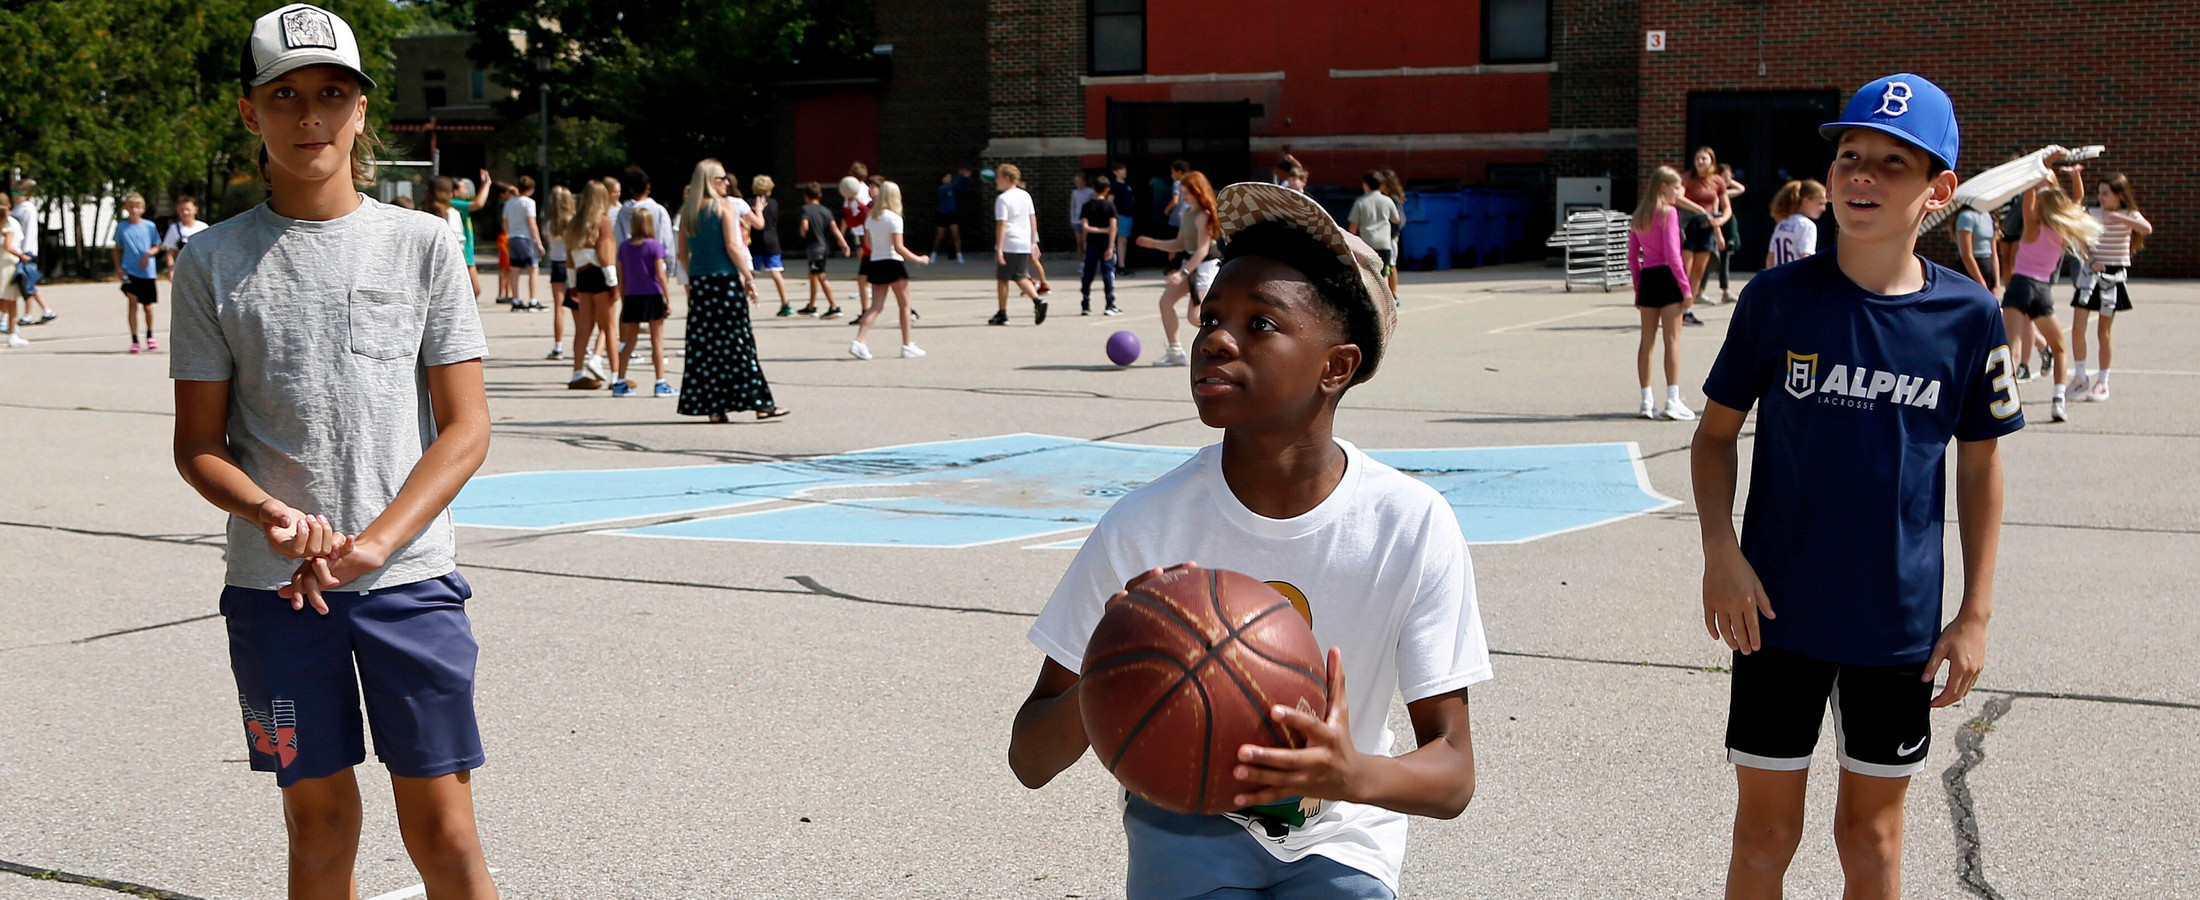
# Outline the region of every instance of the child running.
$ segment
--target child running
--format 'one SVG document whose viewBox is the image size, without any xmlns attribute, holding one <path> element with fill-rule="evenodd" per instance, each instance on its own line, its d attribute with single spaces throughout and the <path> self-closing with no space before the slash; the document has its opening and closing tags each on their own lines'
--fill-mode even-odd
<svg viewBox="0 0 2200 900">
<path fill-rule="evenodd" d="M 1680 174 L 1668 165 L 1654 169 L 1631 219 L 1626 253 L 1641 327 L 1636 358 L 1641 399 L 1638 414 L 1647 419 L 1659 419 L 1651 381 L 1651 355 L 1661 332 L 1664 338 L 1663 364 L 1667 387 L 1664 416 L 1671 420 L 1693 420 L 1697 415 L 1681 399 L 1679 342 L 1683 301 L 1689 289 L 1681 249 L 1680 210 L 1693 204 L 1685 195 Z"/>
<path fill-rule="evenodd" d="M 1407 816 L 1453 818 L 1467 808 L 1476 788 L 1467 688 L 1492 676 L 1468 551 L 1453 508 L 1433 488 L 1366 455 L 1332 433 L 1344 393 L 1374 376 L 1390 340 L 1396 318 L 1374 250 L 1339 227 L 1313 198 L 1274 185 L 1246 183 L 1225 188 L 1219 202 L 1228 256 L 1201 311 L 1189 386 L 1202 423 L 1223 430 L 1222 442 L 1114 504 L 1083 544 L 1028 635 L 1045 654 L 1034 688 L 1015 716 L 1008 760 L 1021 784 L 1040 788 L 1087 754 L 1077 691 L 1086 646 L 1111 594 L 1188 559 L 1262 578 L 1296 600 L 1326 653 L 1329 712 L 1322 718 L 1278 706 L 1270 714 L 1306 740 L 1303 749 L 1237 748 L 1235 775 L 1264 788 L 1232 798 L 1237 812 L 1209 816 L 1177 814 L 1124 794 L 1121 818 L 1128 842 L 1127 896 L 1133 900 L 1228 897 L 1395 899 L 1407 846 Z M 1403 698 L 1418 747 L 1395 757 L 1387 714 L 1394 696 Z"/>
<path fill-rule="evenodd" d="M 175 280 L 175 462 L 186 482 L 229 515 L 226 584 L 220 599 L 251 769 L 274 773 L 289 836 L 289 897 L 356 897 L 354 869 L 363 814 L 355 769 L 365 759 L 364 733 L 389 773 L 402 840 L 431 898 L 483 900 L 496 897 L 475 825 L 470 773 L 485 761 L 473 703 L 477 646 L 464 608 L 472 590 L 457 570 L 449 504 L 483 461 L 491 434 L 480 360 L 486 348 L 459 241 L 442 221 L 368 199 L 353 184 L 373 181 L 366 77 L 351 28 L 325 9 L 292 3 L 257 19 L 242 59 L 240 117 L 260 140 L 267 202 L 204 231 L 180 255 Z"/>
<path fill-rule="evenodd" d="M 798 314 L 805 316 L 819 316 L 824 319 L 838 318 L 841 314 L 828 279 L 828 264 L 834 246 L 842 256 L 850 255 L 849 245 L 831 211 L 822 205 L 822 185 L 812 182 L 801 185 L 800 191 L 805 201 L 801 210 L 800 233 L 804 240 L 808 267 L 809 296 L 805 307 Z M 821 294 L 827 302 L 827 309 L 820 315 L 815 302 Z M 832 242 L 831 247 L 827 243 L 828 234 Z"/>
<path fill-rule="evenodd" d="M 1787 181 L 1776 193 L 1771 203 L 1771 213 L 1777 223 L 1768 246 L 1765 268 L 1772 268 L 1808 257 L 1817 253 L 1818 233 L 1816 219 L 1823 214 L 1828 204 L 1826 187 L 1813 178 Z"/>
<path fill-rule="evenodd" d="M 2110 394 L 2108 384 L 2112 359 L 2112 326 L 2115 315 L 2132 307 L 2127 284 L 2131 253 L 2143 249 L 2146 238 L 2153 233 L 2153 226 L 2138 209 L 2129 179 L 2120 172 L 2098 185 L 2099 212 L 2104 226 L 2089 265 L 2095 275 L 2090 291 L 2080 293 L 2073 301 L 2072 354 L 2075 362 L 2071 388 L 2087 401 L 2108 401 Z M 2086 331 L 2088 313 L 2098 314 L 2099 375 L 2088 374 Z"/>
<path fill-rule="evenodd" d="M 159 233 L 157 226 L 144 218 L 146 203 L 137 191 L 125 194 L 122 202 L 125 218 L 116 224 L 112 240 L 114 262 L 126 303 L 126 314 L 131 334 L 130 354 L 159 350 L 154 328 L 154 306 L 158 303 Z M 140 314 L 144 320 L 144 335 L 141 342 L 138 330 Z"/>
<path fill-rule="evenodd" d="M 1904 805 L 1910 778 L 1926 766 L 1931 736 L 1930 709 L 1952 705 L 1970 692 L 1983 664 L 2003 494 L 1997 439 L 2023 427 L 2008 345 L 1992 294 L 1966 276 L 1918 257 L 1915 245 L 1923 218 L 1953 201 L 1959 135 L 1953 107 L 1941 89 L 1917 75 L 1898 74 L 1868 83 L 1820 133 L 1837 144 L 1827 181 L 1841 238 L 1834 250 L 1761 273 L 1745 286 L 1704 390 L 1709 399 L 1693 443 L 1693 479 L 1704 545 L 1703 611 L 1705 628 L 1734 651 L 1725 744 L 1739 784 L 1725 897 L 1776 899 L 1804 829 L 1806 782 L 1826 706 L 1835 707 L 1835 752 L 1841 770 L 1832 830 L 1850 899 L 1899 897 Z M 1956 439 L 1956 488 L 1964 573 L 1961 608 L 1943 628 L 1943 525 L 1947 444 Z M 1758 410 L 1744 528 L 1738 541 L 1732 520 L 1740 432 L 1752 406 Z M 1933 682 L 1945 662 L 1947 685 L 1936 697 Z"/>
<path fill-rule="evenodd" d="M 2073 191 L 2066 195 L 2050 178 L 2026 191 L 2023 200 L 2024 231 L 2015 255 L 2015 266 L 2001 303 L 2005 332 L 2018 336 L 2017 360 L 2026 360 L 2030 356 L 2024 339 L 2036 324 L 2051 354 L 2054 391 L 2051 409 L 2052 422 L 2066 422 L 2069 358 L 2051 296 L 2051 287 L 2067 248 L 2090 246 L 2098 239 L 2102 226 L 2086 213 L 2074 198 L 2083 196 L 2077 165 L 2067 169 Z"/>
<path fill-rule="evenodd" d="M 908 277 L 905 262 L 930 263 L 931 257 L 910 252 L 904 241 L 906 226 L 902 216 L 902 193 L 897 183 L 882 180 L 865 229 L 869 248 L 871 299 L 859 319 L 859 330 L 850 347 L 850 354 L 861 361 L 874 358 L 866 343 L 869 330 L 884 307 L 885 298 L 890 288 L 896 300 L 902 345 L 900 351 L 901 358 L 921 358 L 927 354 L 913 342 L 911 331 L 911 311 L 908 298 Z"/>
<path fill-rule="evenodd" d="M 624 290 L 620 308 L 620 347 L 634 347 L 641 327 L 648 326 L 655 383 L 652 395 L 659 398 L 675 397 L 677 393 L 665 378 L 663 338 L 663 327 L 668 317 L 666 249 L 657 238 L 658 222 L 653 215 L 641 214 L 630 218 L 631 239 L 619 248 L 618 259 Z M 619 353 L 615 361 L 616 377 L 611 388 L 614 397 L 627 397 L 637 392 L 627 374 L 632 353 Z"/>
<path fill-rule="evenodd" d="M 1138 246 L 1172 253 L 1159 303 L 1165 342 L 1165 351 L 1152 365 L 1163 367 L 1188 365 L 1189 359 L 1178 339 L 1179 327 L 1174 306 L 1177 299 L 1188 297 L 1184 319 L 1195 324 L 1201 321 L 1199 307 L 1221 264 L 1213 252 L 1219 229 L 1214 191 L 1204 173 L 1193 171 L 1185 174 L 1179 185 L 1187 206 L 1181 217 L 1177 236 L 1166 241 L 1140 235 L 1136 240 Z"/>
</svg>

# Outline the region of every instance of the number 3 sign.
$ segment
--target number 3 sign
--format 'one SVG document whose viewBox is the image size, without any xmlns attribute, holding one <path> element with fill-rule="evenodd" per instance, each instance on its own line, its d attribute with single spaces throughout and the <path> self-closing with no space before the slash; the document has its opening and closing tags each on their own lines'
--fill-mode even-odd
<svg viewBox="0 0 2200 900">
<path fill-rule="evenodd" d="M 1651 52 L 1661 52 L 1666 50 L 1667 34 L 1665 30 L 1651 30 L 1646 32 L 1645 50 Z"/>
</svg>

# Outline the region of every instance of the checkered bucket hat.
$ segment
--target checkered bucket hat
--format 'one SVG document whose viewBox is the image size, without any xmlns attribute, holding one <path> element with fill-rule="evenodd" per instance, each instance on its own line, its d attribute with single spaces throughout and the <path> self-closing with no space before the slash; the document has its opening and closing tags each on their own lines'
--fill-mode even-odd
<svg viewBox="0 0 2200 900">
<path fill-rule="evenodd" d="M 1363 347 L 1363 373 L 1371 376 L 1387 348 L 1396 324 L 1396 304 L 1385 279 L 1383 258 L 1358 237 L 1350 233 L 1309 195 L 1283 186 L 1260 182 L 1243 182 L 1227 186 L 1218 193 L 1217 227 L 1224 241 L 1241 230 L 1265 222 L 1277 222 L 1307 233 L 1336 254 L 1338 259 L 1358 276 L 1377 326 L 1376 347 Z"/>
</svg>

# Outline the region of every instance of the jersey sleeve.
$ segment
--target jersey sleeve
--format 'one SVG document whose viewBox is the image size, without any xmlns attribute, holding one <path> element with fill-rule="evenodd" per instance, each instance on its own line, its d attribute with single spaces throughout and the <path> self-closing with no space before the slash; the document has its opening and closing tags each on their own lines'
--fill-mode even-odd
<svg viewBox="0 0 2200 900">
<path fill-rule="evenodd" d="M 428 293 L 420 357 L 423 365 L 436 367 L 482 358 L 487 350 L 480 317 L 465 269 L 460 261 L 463 251 L 456 238 L 445 232 L 437 235 L 428 258 L 426 289 Z"/>
<path fill-rule="evenodd" d="M 221 326 L 211 272 L 203 262 L 203 253 L 187 249 L 180 255 L 172 276 L 172 301 L 170 344 L 170 377 L 175 380 L 202 381 L 228 381 L 234 378 L 234 361 L 226 333 Z"/>
<path fill-rule="evenodd" d="M 1796 255 L 1798 259 L 1814 255 L 1817 251 L 1818 228 L 1815 222 L 1806 218 L 1799 221 Z"/>
<path fill-rule="evenodd" d="M 1978 343 L 1966 356 L 1973 360 L 1954 434 L 1956 440 L 1966 442 L 1990 440 L 2012 433 L 2025 426 L 2017 391 L 2013 361 L 2002 319 L 1997 310 L 1991 315 L 1981 315 L 1984 327 L 1975 332 L 1981 335 Z"/>
<path fill-rule="evenodd" d="M 1455 514 L 1447 505 L 1433 504 L 1419 542 L 1419 581 L 1400 631 L 1397 652 L 1398 685 L 1401 696 L 1408 703 L 1457 690 L 1492 678 L 1492 668 L 1480 615 L 1470 556 Z"/>
<path fill-rule="evenodd" d="M 1102 615 L 1107 600 L 1122 588 L 1132 573 L 1119 572 L 1112 548 L 1114 528 L 1105 518 L 1086 539 L 1026 636 L 1051 659 L 1073 672 L 1080 672 L 1087 644 Z"/>
<path fill-rule="evenodd" d="M 1743 289 L 1730 322 L 1728 333 L 1703 386 L 1705 396 L 1721 405 L 1743 412 L 1748 412 L 1769 387 L 1769 367 L 1763 364 L 1760 353 L 1762 306 L 1768 301 L 1760 287 L 1761 279 L 1753 279 Z"/>
</svg>

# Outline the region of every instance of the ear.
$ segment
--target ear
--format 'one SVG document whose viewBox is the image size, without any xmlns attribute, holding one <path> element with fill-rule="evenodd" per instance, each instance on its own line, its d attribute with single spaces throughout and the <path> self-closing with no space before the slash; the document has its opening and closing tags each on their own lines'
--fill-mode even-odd
<svg viewBox="0 0 2200 900">
<path fill-rule="evenodd" d="M 238 113 L 243 123 L 249 132 L 255 135 L 260 135 L 261 131 L 256 117 L 255 108 L 249 97 L 249 90 L 238 97 Z"/>
<path fill-rule="evenodd" d="M 1932 178 L 1929 184 L 1925 207 L 1928 212 L 1940 210 L 1952 203 L 1959 179 L 1954 170 L 1945 170 Z"/>
<path fill-rule="evenodd" d="M 1330 348 L 1320 383 L 1321 389 L 1327 397 L 1337 397 L 1351 386 L 1363 360 L 1362 349 L 1355 343 L 1341 343 Z"/>
</svg>

